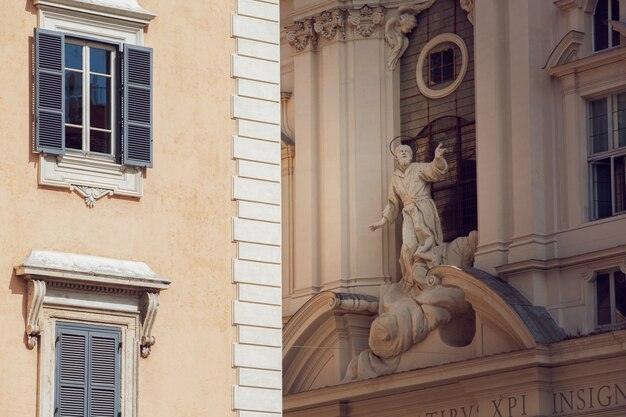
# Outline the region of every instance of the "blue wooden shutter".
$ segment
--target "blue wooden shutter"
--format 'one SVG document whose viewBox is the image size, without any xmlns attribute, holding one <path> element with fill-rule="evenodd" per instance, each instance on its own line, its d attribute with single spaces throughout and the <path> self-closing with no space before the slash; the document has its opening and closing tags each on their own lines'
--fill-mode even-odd
<svg viewBox="0 0 626 417">
<path fill-rule="evenodd" d="M 74 328 L 66 328 L 57 325 L 56 340 L 57 355 L 55 400 L 55 417 L 83 417 L 87 415 L 87 363 L 88 335 L 86 331 Z"/>
<path fill-rule="evenodd" d="M 152 49 L 133 45 L 125 44 L 124 48 L 122 66 L 122 100 L 123 104 L 122 123 L 123 127 L 122 142 L 122 164 L 141 167 L 151 167 L 153 150 L 152 139 Z"/>
<path fill-rule="evenodd" d="M 105 332 L 90 332 L 89 410 L 88 417 L 117 417 L 120 408 L 119 399 L 119 382 L 120 378 L 119 359 L 119 348 L 120 337 L 119 333 Z"/>
<path fill-rule="evenodd" d="M 57 32 L 39 29 L 35 29 L 35 149 L 39 152 L 46 152 L 52 154 L 63 154 L 65 147 L 64 111 L 65 106 L 64 57 L 64 35 Z"/>
<path fill-rule="evenodd" d="M 118 328 L 99 326 L 84 325 L 73 323 L 58 323 L 56 332 L 57 338 L 57 365 L 55 393 L 55 417 L 118 417 L 121 408 L 120 401 L 120 348 L 121 332 Z"/>
</svg>

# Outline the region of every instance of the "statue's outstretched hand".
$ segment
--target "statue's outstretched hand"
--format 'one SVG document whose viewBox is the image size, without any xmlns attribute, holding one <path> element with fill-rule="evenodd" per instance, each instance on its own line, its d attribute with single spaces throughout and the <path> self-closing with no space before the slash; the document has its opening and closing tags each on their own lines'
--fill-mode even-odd
<svg viewBox="0 0 626 417">
<path fill-rule="evenodd" d="M 440 142 L 436 149 L 434 154 L 435 158 L 441 158 L 447 152 L 447 148 L 443 148 L 443 144 L 441 143 Z"/>
<path fill-rule="evenodd" d="M 374 231 L 382 227 L 387 223 L 387 219 L 384 217 L 378 221 L 372 224 L 368 227 L 370 231 Z"/>
</svg>

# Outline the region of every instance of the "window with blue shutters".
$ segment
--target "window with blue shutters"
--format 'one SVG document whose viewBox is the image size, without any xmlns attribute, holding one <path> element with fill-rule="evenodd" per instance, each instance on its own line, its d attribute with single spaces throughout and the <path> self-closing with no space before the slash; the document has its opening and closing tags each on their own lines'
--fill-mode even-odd
<svg viewBox="0 0 626 417">
<path fill-rule="evenodd" d="M 120 164 L 138 167 L 151 167 L 153 150 L 152 95 L 152 49 L 128 44 L 113 44 L 48 30 L 35 29 L 35 148 L 38 152 L 57 155 L 71 154 L 97 158 L 110 158 Z"/>
<path fill-rule="evenodd" d="M 55 393 L 54 417 L 118 417 L 120 413 L 120 368 L 121 332 L 119 328 L 104 326 L 97 326 L 74 323 L 57 322 L 55 348 L 56 352 Z"/>
</svg>

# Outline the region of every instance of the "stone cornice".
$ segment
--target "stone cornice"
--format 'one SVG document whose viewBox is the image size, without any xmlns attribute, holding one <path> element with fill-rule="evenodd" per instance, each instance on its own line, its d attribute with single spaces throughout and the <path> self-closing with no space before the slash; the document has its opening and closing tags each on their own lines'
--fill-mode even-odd
<svg viewBox="0 0 626 417">
<path fill-rule="evenodd" d="M 142 323 L 141 342 L 141 356 L 147 358 L 156 339 L 150 334 L 159 306 L 159 292 L 169 287 L 170 281 L 157 275 L 144 263 L 83 255 L 40 250 L 33 250 L 23 263 L 15 268 L 16 275 L 27 281 L 27 315 L 25 324 L 28 348 L 33 349 L 37 343 L 37 339 L 40 333 L 40 319 L 43 307 L 46 303 L 46 295 L 49 288 L 56 288 L 66 294 L 68 300 L 62 299 L 61 304 L 69 302 L 74 291 L 90 294 L 95 297 L 102 293 L 117 293 L 130 296 L 135 299 L 137 309 L 141 314 Z"/>
<path fill-rule="evenodd" d="M 81 12 L 107 18 L 111 18 L 138 23 L 146 25 L 156 17 L 156 14 L 139 6 L 136 0 L 40 0 L 34 0 L 33 4 L 39 8 L 50 8 Z"/>
<path fill-rule="evenodd" d="M 316 390 L 287 395 L 283 398 L 284 410 L 287 411 L 322 406 L 340 401 L 361 400 L 427 388 L 438 387 L 465 381 L 472 383 L 472 379 L 480 377 L 482 382 L 486 378 L 494 377 L 502 387 L 528 382 L 534 379 L 534 372 L 522 372 L 525 370 L 591 362 L 598 358 L 622 356 L 626 343 L 626 330 L 620 330 L 558 342 L 548 346 L 540 345 L 535 348 L 446 364 L 434 367 L 399 373 L 361 381 L 322 388 Z M 527 381 L 518 380 L 520 376 L 531 380 Z M 516 374 L 516 378 L 510 377 Z"/>
</svg>

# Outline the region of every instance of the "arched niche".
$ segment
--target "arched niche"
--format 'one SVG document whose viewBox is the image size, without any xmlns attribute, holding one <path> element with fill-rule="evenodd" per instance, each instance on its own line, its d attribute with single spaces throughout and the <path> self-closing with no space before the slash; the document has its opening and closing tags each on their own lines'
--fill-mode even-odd
<svg viewBox="0 0 626 417">
<path fill-rule="evenodd" d="M 440 278 L 443 285 L 455 286 L 462 289 L 476 314 L 476 333 L 471 343 L 463 347 L 452 347 L 443 342 L 438 330 L 433 331 L 425 340 L 404 353 L 398 368 L 398 372 L 484 357 L 502 353 L 529 349 L 564 339 L 565 335 L 544 308 L 533 306 L 516 290 L 504 281 L 479 270 L 471 268 L 463 269 L 450 266 L 439 266 L 431 269 L 430 274 Z M 326 386 L 339 385 L 349 362 L 367 347 L 370 323 L 376 317 L 378 304 L 374 297 L 328 292 L 323 292 L 312 298 L 294 315 L 284 327 L 283 350 L 283 389 L 285 394 L 308 391 Z"/>
</svg>

